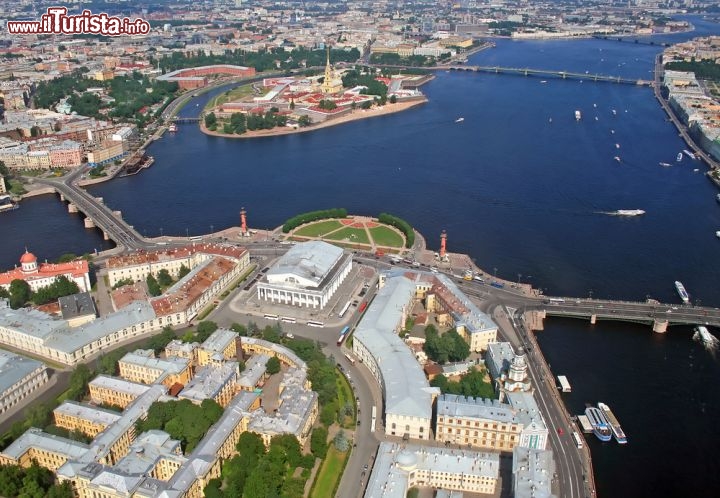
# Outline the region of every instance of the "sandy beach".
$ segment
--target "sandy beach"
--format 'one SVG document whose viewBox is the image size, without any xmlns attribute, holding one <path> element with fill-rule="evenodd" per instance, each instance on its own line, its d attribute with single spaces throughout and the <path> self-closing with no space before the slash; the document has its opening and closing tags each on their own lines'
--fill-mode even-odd
<svg viewBox="0 0 720 498">
<path fill-rule="evenodd" d="M 352 113 L 345 115 L 303 128 L 296 129 L 287 127 L 264 130 L 246 131 L 243 135 L 228 134 L 209 130 L 205 127 L 204 122 L 199 123 L 202 132 L 209 135 L 220 137 L 241 139 L 284 135 L 308 132 L 357 120 L 375 117 L 404 111 L 427 102 L 427 98 L 423 97 L 422 99 L 404 102 L 400 102 L 366 110 L 360 109 L 353 110 Z"/>
</svg>

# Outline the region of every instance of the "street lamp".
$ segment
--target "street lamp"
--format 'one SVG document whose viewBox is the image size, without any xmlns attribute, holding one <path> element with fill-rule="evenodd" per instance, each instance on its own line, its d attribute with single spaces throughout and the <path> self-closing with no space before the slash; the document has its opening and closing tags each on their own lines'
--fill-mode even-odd
<svg viewBox="0 0 720 498">
<path fill-rule="evenodd" d="M 186 226 L 186 238 L 189 239 L 189 230 Z"/>
<path fill-rule="evenodd" d="M 593 292 L 591 288 L 589 291 L 589 299 L 592 299 Z"/>
<path fill-rule="evenodd" d="M 159 228 L 160 234 L 161 238 L 163 235 L 163 228 L 161 227 Z"/>
<path fill-rule="evenodd" d="M 494 273 L 494 277 L 496 280 L 497 276 L 497 268 L 495 267 L 493 269 Z"/>
<path fill-rule="evenodd" d="M 520 273 L 516 274 L 518 275 L 518 285 L 519 285 L 521 280 L 522 274 Z"/>
</svg>

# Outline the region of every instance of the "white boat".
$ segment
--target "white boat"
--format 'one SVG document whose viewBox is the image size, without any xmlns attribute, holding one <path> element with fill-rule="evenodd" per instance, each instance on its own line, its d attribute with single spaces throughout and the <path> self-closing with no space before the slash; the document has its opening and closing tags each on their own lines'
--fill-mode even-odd
<svg viewBox="0 0 720 498">
<path fill-rule="evenodd" d="M 464 117 L 460 117 L 455 120 L 455 123 L 459 123 L 464 121 Z"/>
<path fill-rule="evenodd" d="M 600 120 L 599 119 L 596 115 L 594 119 L 596 120 L 594 121 L 596 121 Z"/>
<path fill-rule="evenodd" d="M 720 231 L 716 231 L 716 237 L 720 238 Z"/>
<path fill-rule="evenodd" d="M 683 284 L 679 281 L 675 281 L 674 283 L 677 291 L 683 302 L 683 303 L 687 304 L 690 302 L 688 293 L 687 292 Z"/>
<path fill-rule="evenodd" d="M 688 150 L 687 149 L 683 149 L 683 153 L 684 153 L 691 159 L 695 160 L 696 158 L 695 154 L 694 154 Z"/>
<path fill-rule="evenodd" d="M 618 156 L 614 156 L 614 160 L 618 162 L 621 162 L 621 158 Z"/>
<path fill-rule="evenodd" d="M 575 110 L 575 119 L 578 121 L 580 121 L 582 117 L 581 112 L 580 110 Z"/>
<path fill-rule="evenodd" d="M 615 130 L 611 129 L 611 134 L 614 134 L 615 132 Z"/>
<path fill-rule="evenodd" d="M 12 202 L 10 195 L 0 195 L 0 212 L 10 211 L 18 208 L 20 206 L 16 203 Z"/>
<path fill-rule="evenodd" d="M 693 172 L 699 172 L 699 170 L 700 169 L 697 168 L 693 169 Z"/>
<path fill-rule="evenodd" d="M 697 340 L 703 343 L 706 348 L 713 350 L 717 348 L 718 344 L 718 339 L 710 333 L 708 329 L 704 326 L 697 326 L 695 329 L 695 333 L 693 339 Z"/>
<path fill-rule="evenodd" d="M 677 162 L 681 162 L 683 158 L 683 155 L 681 151 L 677 156 L 676 159 Z"/>
<path fill-rule="evenodd" d="M 628 210 L 620 209 L 622 210 L 617 210 L 609 213 L 609 214 L 619 216 L 637 216 L 644 215 L 646 211 L 639 209 L 634 209 Z"/>
<path fill-rule="evenodd" d="M 541 84 L 545 84 L 548 82 L 545 80 L 541 80 L 540 82 Z"/>
<path fill-rule="evenodd" d="M 671 163 L 661 162 L 658 164 L 664 167 L 669 167 L 672 165 L 670 164 Z"/>
<path fill-rule="evenodd" d="M 594 108 L 597 108 L 597 104 L 595 102 L 593 105 Z"/>
<path fill-rule="evenodd" d="M 177 132 L 177 125 L 173 123 L 168 127 L 168 131 L 171 132 Z"/>
<path fill-rule="evenodd" d="M 602 412 L 610 427 L 612 433 L 614 437 L 619 444 L 627 444 L 627 438 L 619 423 L 619 422 L 611 410 L 609 406 L 601 402 L 598 402 L 598 407 Z"/>
<path fill-rule="evenodd" d="M 612 114 L 614 115 L 618 114 L 617 113 L 615 109 L 612 109 Z"/>
<path fill-rule="evenodd" d="M 619 149 L 620 148 L 620 144 L 618 143 L 615 144 L 616 149 Z"/>
</svg>

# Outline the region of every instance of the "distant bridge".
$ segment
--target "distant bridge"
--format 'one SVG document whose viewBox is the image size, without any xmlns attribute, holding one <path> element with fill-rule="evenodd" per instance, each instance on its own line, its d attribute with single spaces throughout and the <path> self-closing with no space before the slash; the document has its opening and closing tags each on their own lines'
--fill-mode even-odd
<svg viewBox="0 0 720 498">
<path fill-rule="evenodd" d="M 200 122 L 201 118 L 202 117 L 196 116 L 198 117 L 176 117 L 178 116 L 171 118 L 170 121 L 176 123 L 195 123 Z"/>
<path fill-rule="evenodd" d="M 654 81 L 648 80 L 636 79 L 605 75 L 541 69 L 505 67 L 499 66 L 482 66 L 474 65 L 470 66 L 458 65 L 451 65 L 453 66 L 438 67 L 434 69 L 442 69 L 458 71 L 482 72 L 500 74 L 511 74 L 525 76 L 536 76 L 548 78 L 563 79 L 574 79 L 583 81 L 604 82 L 642 86 L 653 86 Z"/>
<path fill-rule="evenodd" d="M 593 38 L 598 39 L 604 40 L 621 42 L 638 44 L 647 45 L 654 45 L 658 46 L 667 47 L 671 46 L 672 44 L 668 42 L 656 42 L 653 40 L 635 38 L 633 35 L 624 35 L 620 36 L 614 35 L 593 35 Z"/>
</svg>

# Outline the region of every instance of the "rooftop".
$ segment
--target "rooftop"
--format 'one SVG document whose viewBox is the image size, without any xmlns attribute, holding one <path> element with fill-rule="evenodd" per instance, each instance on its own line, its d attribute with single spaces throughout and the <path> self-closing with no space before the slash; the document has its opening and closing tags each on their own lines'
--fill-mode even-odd
<svg viewBox="0 0 720 498">
<path fill-rule="evenodd" d="M 556 498 L 552 493 L 552 480 L 555 469 L 555 465 L 551 450 L 539 450 L 516 446 L 513 450 L 513 462 L 512 466 L 513 478 L 513 489 L 515 498 Z"/>
<path fill-rule="evenodd" d="M 379 291 L 354 332 L 354 339 L 361 342 L 375 359 L 380 369 L 384 385 L 387 413 L 431 419 L 432 394 L 440 391 L 436 388 L 431 388 L 420 365 L 409 348 L 397 334 L 398 327 L 402 325 L 403 312 L 415 295 L 415 284 L 401 273 L 389 274 L 384 285 Z"/>
<path fill-rule="evenodd" d="M 89 292 L 85 292 L 81 293 L 75 294 L 69 296 L 65 296 L 58 299 L 63 319 L 67 320 L 77 317 L 89 315 L 97 315 L 95 304 Z"/>
<path fill-rule="evenodd" d="M 364 497 L 369 498 L 406 498 L 410 473 L 421 471 L 432 473 L 445 473 L 453 475 L 473 475 L 498 479 L 499 475 L 500 462 L 498 453 L 456 450 L 406 444 L 402 445 L 388 442 L 381 442 Z"/>
<path fill-rule="evenodd" d="M 501 403 L 497 400 L 468 397 L 457 395 L 445 394 L 437 397 L 437 415 L 448 417 L 462 417 L 488 419 L 506 423 L 520 423 L 510 405 Z"/>
<path fill-rule="evenodd" d="M 238 377 L 239 363 L 232 361 L 228 361 L 219 366 L 209 365 L 201 367 L 197 370 L 194 377 L 190 380 L 182 391 L 178 394 L 178 398 L 191 400 L 199 403 L 206 399 L 212 399 L 219 394 L 225 385 Z"/>
<path fill-rule="evenodd" d="M 89 448 L 87 444 L 82 443 L 46 433 L 37 428 L 30 428 L 0 453 L 14 460 L 18 460 L 31 448 L 38 448 L 49 452 L 68 456 L 69 458 L 78 459 L 87 453 Z"/>
<path fill-rule="evenodd" d="M 219 353 L 224 351 L 230 343 L 234 342 L 239 337 L 238 333 L 228 329 L 219 329 L 214 332 L 203 342 L 201 346 L 204 350 Z"/>
<path fill-rule="evenodd" d="M 75 402 L 76 401 L 66 401 L 52 411 L 56 416 L 59 414 L 88 421 L 94 424 L 108 426 L 116 422 L 121 417 L 120 413 Z"/>
<path fill-rule="evenodd" d="M 94 386 L 100 388 L 106 388 L 117 392 L 124 393 L 137 397 L 141 395 L 150 389 L 148 385 L 131 382 L 124 379 L 106 376 L 104 375 L 99 375 L 89 383 L 89 386 Z"/>
<path fill-rule="evenodd" d="M 296 244 L 276 262 L 266 275 L 269 283 L 277 283 L 295 283 L 297 287 L 318 287 L 322 281 L 344 254 L 343 249 L 322 241 L 310 241 Z"/>
<path fill-rule="evenodd" d="M 185 259 L 196 253 L 200 253 L 212 255 L 223 256 L 236 259 L 240 259 L 247 251 L 245 248 L 232 245 L 204 243 L 202 244 L 194 244 L 173 249 L 153 251 L 139 251 L 125 255 L 117 256 L 108 259 L 107 268 L 111 269 L 165 261 L 171 261 L 179 259 Z"/>
<path fill-rule="evenodd" d="M 41 362 L 12 353 L 4 350 L 0 350 L 0 396 L 4 396 L 16 384 L 32 373 L 39 369 L 44 369 L 45 365 Z"/>
</svg>

